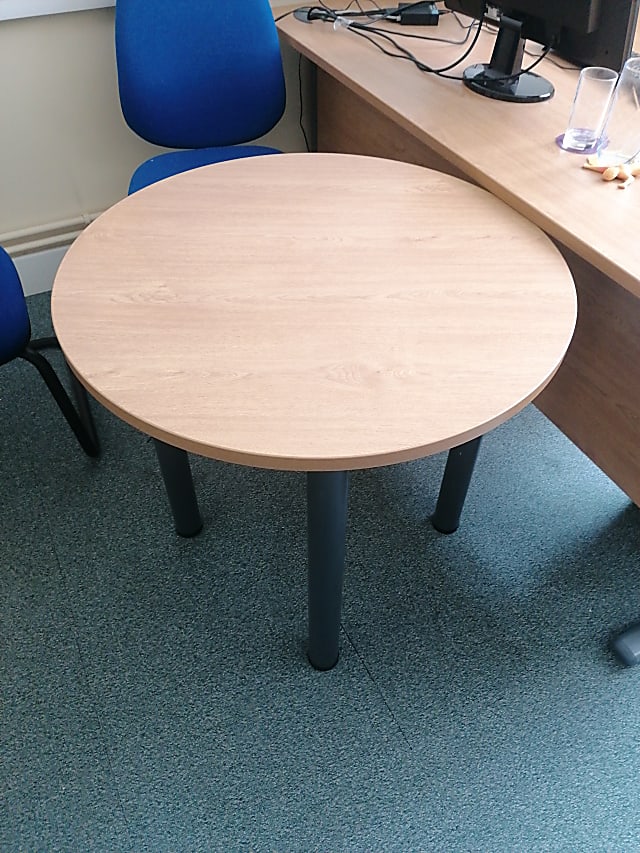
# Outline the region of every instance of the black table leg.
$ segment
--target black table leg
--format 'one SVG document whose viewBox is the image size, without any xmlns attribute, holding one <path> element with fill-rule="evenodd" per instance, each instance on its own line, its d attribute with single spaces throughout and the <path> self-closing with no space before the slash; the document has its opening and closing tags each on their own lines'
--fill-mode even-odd
<svg viewBox="0 0 640 853">
<path fill-rule="evenodd" d="M 180 536 L 187 537 L 195 536 L 202 528 L 203 524 L 198 505 L 187 452 L 156 439 L 153 439 L 170 506 L 174 519 L 176 531 Z"/>
<path fill-rule="evenodd" d="M 461 514 L 475 464 L 480 444 L 481 436 L 449 451 L 435 512 L 431 519 L 433 527 L 440 532 L 447 534 L 455 532 L 459 526 Z"/>
<path fill-rule="evenodd" d="M 307 477 L 308 556 L 308 602 L 309 636 L 308 656 L 311 663 L 318 670 L 330 670 L 337 662 L 339 654 L 339 641 L 345 556 L 345 543 L 348 497 L 348 471 L 331 472 L 308 472 Z"/>
</svg>

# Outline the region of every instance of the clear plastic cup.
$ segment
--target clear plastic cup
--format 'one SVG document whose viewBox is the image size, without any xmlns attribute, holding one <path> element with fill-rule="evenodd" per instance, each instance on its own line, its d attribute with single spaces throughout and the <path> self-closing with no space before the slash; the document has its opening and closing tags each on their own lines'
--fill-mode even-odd
<svg viewBox="0 0 640 853">
<path fill-rule="evenodd" d="M 589 153 L 596 150 L 605 125 L 618 75 L 616 71 L 605 67 L 591 66 L 581 70 L 571 109 L 568 125 L 563 135 L 557 141 L 564 150 L 582 153 Z"/>
<path fill-rule="evenodd" d="M 614 92 L 609 113 L 602 136 L 599 153 L 602 159 L 618 164 L 640 159 L 640 57 L 634 57 L 627 60 L 622 70 Z"/>
</svg>

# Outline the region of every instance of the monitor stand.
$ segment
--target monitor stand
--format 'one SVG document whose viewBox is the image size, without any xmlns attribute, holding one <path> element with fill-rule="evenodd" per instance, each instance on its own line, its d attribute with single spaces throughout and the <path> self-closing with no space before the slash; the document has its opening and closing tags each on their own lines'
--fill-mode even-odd
<svg viewBox="0 0 640 853">
<path fill-rule="evenodd" d="M 464 69 L 463 82 L 474 91 L 485 96 L 501 100 L 528 103 L 549 100 L 554 94 L 554 87 L 547 79 L 530 72 L 522 72 L 522 59 L 524 51 L 524 40 L 521 35 L 522 22 L 502 14 L 494 48 L 490 63 L 476 64 Z"/>
</svg>

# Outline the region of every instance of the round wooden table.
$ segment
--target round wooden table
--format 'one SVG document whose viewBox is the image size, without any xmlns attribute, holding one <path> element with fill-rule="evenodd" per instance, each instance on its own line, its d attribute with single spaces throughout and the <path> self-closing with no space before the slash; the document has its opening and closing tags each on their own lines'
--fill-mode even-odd
<svg viewBox="0 0 640 853">
<path fill-rule="evenodd" d="M 308 472 L 309 566 L 309 659 L 319 670 L 333 667 L 338 657 L 349 470 L 398 463 L 454 448 L 473 448 L 479 437 L 522 409 L 550 381 L 570 342 L 576 318 L 576 297 L 571 275 L 559 252 L 543 232 L 481 188 L 421 167 L 382 159 L 336 154 L 283 154 L 237 160 L 190 171 L 148 187 L 114 205 L 86 229 L 66 254 L 53 285 L 53 324 L 67 360 L 82 383 L 107 409 L 154 439 L 178 532 L 188 536 L 202 526 L 186 452 L 245 465 Z M 467 487 L 457 474 L 448 488 L 459 511 Z"/>
</svg>

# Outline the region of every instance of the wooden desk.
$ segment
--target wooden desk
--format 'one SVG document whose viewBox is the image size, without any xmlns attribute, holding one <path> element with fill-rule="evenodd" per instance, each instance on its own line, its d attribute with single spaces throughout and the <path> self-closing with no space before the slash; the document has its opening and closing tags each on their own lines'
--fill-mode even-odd
<svg viewBox="0 0 640 853">
<path fill-rule="evenodd" d="M 173 506 L 197 506 L 191 485 L 175 484 L 165 471 L 182 465 L 188 451 L 243 465 L 308 472 L 310 660 L 317 668 L 328 669 L 337 662 L 347 502 L 347 471 L 415 459 L 474 439 L 522 409 L 547 383 L 563 358 L 575 325 L 576 299 L 572 277 L 559 252 L 542 232 L 490 194 L 452 177 L 404 163 L 342 155 L 282 154 L 223 163 L 175 176 L 127 197 L 89 226 L 69 249 L 56 276 L 52 296 L 52 321 L 68 363 L 90 392 L 112 412 L 159 442 L 159 457 Z M 378 240 L 371 223 L 384 223 L 384 234 Z"/>
<path fill-rule="evenodd" d="M 637 229 L 640 218 L 640 183 L 623 192 L 581 168 L 583 157 L 560 150 L 553 140 L 565 127 L 578 75 L 577 70 L 565 70 L 546 60 L 536 69 L 554 83 L 557 95 L 549 102 L 538 104 L 511 104 L 480 97 L 458 82 L 424 74 L 407 62 L 385 56 L 366 40 L 322 22 L 303 23 L 288 17 L 278 23 L 282 37 L 317 66 L 317 150 L 352 152 L 399 159 L 435 168 L 480 184 L 546 231 L 558 244 L 573 273 L 578 292 L 579 312 L 575 336 L 560 371 L 535 404 L 634 500 L 640 504 L 640 242 Z M 410 41 L 408 47 L 431 66 L 442 66 L 462 53 L 463 47 Z M 442 17 L 438 28 L 420 28 L 420 34 L 455 37 L 460 32 L 452 14 Z M 460 67 L 489 58 L 494 38 L 483 33 L 476 48 Z M 516 275 L 512 286 L 522 286 Z"/>
</svg>

